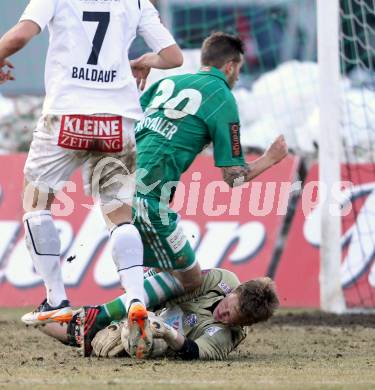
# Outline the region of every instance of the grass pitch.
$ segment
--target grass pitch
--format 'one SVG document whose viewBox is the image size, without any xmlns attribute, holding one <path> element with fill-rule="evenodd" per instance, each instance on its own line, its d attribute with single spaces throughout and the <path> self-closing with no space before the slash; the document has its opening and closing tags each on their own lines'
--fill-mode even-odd
<svg viewBox="0 0 375 390">
<path fill-rule="evenodd" d="M 353 315 L 340 317 L 313 312 L 287 312 L 283 311 L 268 323 L 252 327 L 246 340 L 237 351 L 233 352 L 229 360 L 221 362 L 187 362 L 160 360 L 134 362 L 128 358 L 108 359 L 82 358 L 76 349 L 66 347 L 42 334 L 38 330 L 24 327 L 19 320 L 20 315 L 26 310 L 0 309 L 0 388 L 21 388 L 44 389 L 53 387 L 75 389 L 89 388 L 96 389 L 116 388 L 137 389 L 243 389 L 318 389 L 322 388 L 339 389 L 373 389 L 375 385 L 375 315 Z"/>
</svg>

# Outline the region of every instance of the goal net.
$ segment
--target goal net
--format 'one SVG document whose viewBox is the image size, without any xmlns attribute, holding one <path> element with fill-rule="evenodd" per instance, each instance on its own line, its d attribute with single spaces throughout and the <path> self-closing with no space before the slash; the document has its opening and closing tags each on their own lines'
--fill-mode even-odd
<svg viewBox="0 0 375 390">
<path fill-rule="evenodd" d="M 352 206 L 350 214 L 342 220 L 343 235 L 342 240 L 343 256 L 341 270 L 342 285 L 347 309 L 359 308 L 375 308 L 375 266 L 374 262 L 375 250 L 375 72 L 375 2 L 371 0 L 341 0 L 340 5 L 340 56 L 342 77 L 346 78 L 350 81 L 342 99 L 342 111 L 340 121 L 340 126 L 342 137 L 342 160 L 345 164 L 341 170 L 342 179 L 354 183 L 348 193 Z"/>
</svg>

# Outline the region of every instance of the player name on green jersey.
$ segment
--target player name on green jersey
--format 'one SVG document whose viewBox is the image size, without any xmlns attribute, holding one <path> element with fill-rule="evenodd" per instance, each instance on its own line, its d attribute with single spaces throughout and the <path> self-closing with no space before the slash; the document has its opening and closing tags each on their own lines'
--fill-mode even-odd
<svg viewBox="0 0 375 390">
<path fill-rule="evenodd" d="M 144 127 L 157 133 L 161 135 L 169 140 L 171 140 L 174 134 L 178 131 L 178 127 L 171 122 L 167 120 L 160 117 L 152 118 L 146 117 L 136 125 L 135 132 L 141 131 Z"/>
</svg>

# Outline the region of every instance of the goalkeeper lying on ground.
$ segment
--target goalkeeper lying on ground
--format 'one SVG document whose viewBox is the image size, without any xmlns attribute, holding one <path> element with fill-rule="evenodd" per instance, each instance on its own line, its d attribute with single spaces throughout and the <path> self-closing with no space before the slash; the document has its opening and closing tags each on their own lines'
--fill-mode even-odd
<svg viewBox="0 0 375 390">
<path fill-rule="evenodd" d="M 154 341 L 152 357 L 162 356 L 168 352 L 187 360 L 192 359 L 219 360 L 226 359 L 229 353 L 237 347 L 246 337 L 246 331 L 244 327 L 269 319 L 273 314 L 279 303 L 273 283 L 270 278 L 260 278 L 241 284 L 235 274 L 227 270 L 221 269 L 213 269 L 203 272 L 203 282 L 200 288 L 179 298 L 165 304 L 163 309 L 157 312 L 158 315 L 150 317 Z M 122 355 L 128 348 L 127 342 L 128 330 L 126 322 L 113 323 L 103 329 L 105 321 L 98 325 L 99 320 L 97 315 L 92 322 L 89 317 L 93 313 L 85 309 L 85 326 L 91 328 L 91 344 L 97 356 L 113 357 Z M 69 345 L 78 346 L 83 343 L 81 335 L 83 333 L 79 324 L 80 317 L 79 312 L 68 325 L 62 325 L 55 323 L 48 324 L 40 329 L 45 333 Z M 106 321 L 118 320 L 115 315 Z M 95 308 L 103 311 L 106 305 Z"/>
</svg>

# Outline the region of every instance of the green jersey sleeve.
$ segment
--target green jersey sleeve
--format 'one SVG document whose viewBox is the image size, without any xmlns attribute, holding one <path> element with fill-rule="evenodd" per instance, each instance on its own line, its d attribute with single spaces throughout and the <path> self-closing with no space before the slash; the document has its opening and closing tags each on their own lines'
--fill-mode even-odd
<svg viewBox="0 0 375 390">
<path fill-rule="evenodd" d="M 240 120 L 237 105 L 234 97 L 231 92 L 227 91 L 223 96 L 223 100 L 217 108 L 216 112 L 214 112 L 208 123 L 211 138 L 213 142 L 214 154 L 214 159 L 216 167 L 239 166 L 243 166 L 245 162 L 243 155 L 240 137 Z"/>
<path fill-rule="evenodd" d="M 229 327 L 219 324 L 209 325 L 205 330 L 204 334 L 195 341 L 199 348 L 199 358 L 202 360 L 225 360 L 228 356 L 246 337 L 246 333 L 244 329 L 240 327 Z"/>
</svg>

